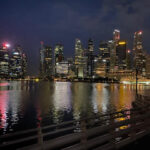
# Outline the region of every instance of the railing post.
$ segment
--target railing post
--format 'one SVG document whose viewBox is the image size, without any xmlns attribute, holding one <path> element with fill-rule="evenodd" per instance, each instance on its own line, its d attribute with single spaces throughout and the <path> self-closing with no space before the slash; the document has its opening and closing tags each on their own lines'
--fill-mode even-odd
<svg viewBox="0 0 150 150">
<path fill-rule="evenodd" d="M 39 127 L 38 130 L 38 144 L 41 148 L 41 150 L 43 150 L 43 139 L 41 127 Z"/>
<path fill-rule="evenodd" d="M 86 129 L 87 131 L 86 126 L 86 120 L 81 120 L 81 142 L 83 149 L 83 150 L 87 150 L 86 143 L 87 145 L 87 133 Z"/>
<path fill-rule="evenodd" d="M 114 119 L 114 115 L 112 114 L 110 114 L 110 134 L 112 138 L 111 138 L 109 143 L 112 145 L 113 149 L 116 149 L 116 142 L 115 135 L 115 131 L 116 127 L 115 129 Z"/>
<path fill-rule="evenodd" d="M 136 115 L 134 111 L 134 109 L 133 111 L 131 108 L 130 113 L 131 127 L 131 134 L 130 135 L 133 140 L 136 141 L 136 121 L 133 121 L 133 120 L 136 116 L 134 115 Z"/>
</svg>

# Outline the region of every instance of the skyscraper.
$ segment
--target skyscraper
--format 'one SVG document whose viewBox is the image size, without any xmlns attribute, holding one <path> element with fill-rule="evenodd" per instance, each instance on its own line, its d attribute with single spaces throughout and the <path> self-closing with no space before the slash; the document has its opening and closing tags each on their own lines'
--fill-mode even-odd
<svg viewBox="0 0 150 150">
<path fill-rule="evenodd" d="M 104 70 L 106 73 L 110 70 L 110 50 L 108 42 L 101 42 L 99 47 L 100 53 L 100 62 L 101 66 Z"/>
<path fill-rule="evenodd" d="M 88 51 L 92 53 L 93 53 L 94 49 L 93 39 L 92 41 L 91 37 L 88 41 Z"/>
<path fill-rule="evenodd" d="M 85 78 L 87 69 L 87 60 L 85 54 L 84 56 L 85 52 L 84 54 L 84 49 L 80 40 L 78 39 L 76 39 L 75 42 L 75 73 L 77 78 Z"/>
<path fill-rule="evenodd" d="M 1 44 L 0 47 L 0 78 L 8 78 L 9 76 L 9 57 L 8 48 L 5 44 Z"/>
<path fill-rule="evenodd" d="M 108 42 L 108 46 L 110 54 L 110 71 L 114 72 L 113 71 L 115 70 L 116 60 L 116 46 L 114 41 L 113 40 L 109 40 Z"/>
<path fill-rule="evenodd" d="M 57 69 L 59 65 L 64 59 L 64 54 L 63 49 L 64 51 L 64 46 L 61 44 L 56 44 L 54 51 L 54 62 L 55 60 L 54 65 L 55 63 L 54 69 L 55 75 L 56 77 L 58 73 L 58 69 Z"/>
<path fill-rule="evenodd" d="M 142 35 L 143 35 L 142 31 L 138 31 L 134 33 L 134 41 L 133 46 L 134 60 L 134 65 L 135 69 L 137 69 L 139 73 L 142 73 L 144 71 L 145 65 L 145 58 L 143 50 Z"/>
<path fill-rule="evenodd" d="M 118 67 L 118 68 L 122 70 L 123 68 L 123 70 L 126 69 L 126 55 L 127 49 L 126 51 L 127 47 L 126 49 L 127 45 L 127 42 L 123 40 L 118 41 L 118 44 L 116 46 L 116 58 L 117 62 L 116 60 Z"/>
<path fill-rule="evenodd" d="M 94 40 L 90 39 L 88 41 L 88 49 L 87 56 L 88 54 L 87 58 L 88 56 L 87 65 L 87 74 L 89 78 L 92 78 L 93 74 L 94 66 L 94 55 L 93 54 L 94 50 L 94 46 L 93 41 Z"/>
<path fill-rule="evenodd" d="M 116 72 L 119 68 L 118 67 L 118 60 L 116 52 L 117 54 L 116 50 L 117 51 L 116 49 L 118 45 L 118 43 L 120 39 L 120 30 L 116 29 L 113 31 L 113 61 L 115 64 L 114 65 L 114 69 L 112 68 L 111 70 L 116 70 Z"/>
<path fill-rule="evenodd" d="M 43 42 L 41 42 L 40 55 L 40 77 L 44 79 L 49 78 L 51 78 L 53 74 L 53 68 L 52 53 L 52 48 L 49 46 L 45 46 Z"/>
<path fill-rule="evenodd" d="M 49 46 L 45 46 L 45 50 L 44 65 L 44 74 L 46 78 L 51 78 L 53 74 L 53 69 L 52 54 L 52 48 Z"/>
<path fill-rule="evenodd" d="M 41 41 L 40 54 L 40 77 L 43 78 L 44 78 L 44 62 L 45 54 L 44 43 L 45 42 Z"/>
<path fill-rule="evenodd" d="M 81 40 L 77 39 L 75 41 L 75 65 L 80 65 L 82 61 L 83 52 L 83 48 L 82 45 Z"/>
<path fill-rule="evenodd" d="M 63 49 L 64 51 L 64 46 L 61 44 L 56 44 L 54 51 L 55 63 L 55 64 L 60 62 L 64 60 L 64 54 Z"/>
<path fill-rule="evenodd" d="M 24 78 L 26 74 L 27 60 L 26 56 L 22 49 L 23 48 L 19 45 L 17 45 L 12 51 L 10 61 L 10 72 L 11 70 L 10 74 L 11 78 Z"/>
<path fill-rule="evenodd" d="M 115 29 L 113 33 L 113 40 L 116 42 L 120 40 L 120 30 L 116 29 Z"/>
<path fill-rule="evenodd" d="M 27 72 L 27 57 L 25 53 L 23 53 L 22 56 L 22 68 L 23 74 L 23 78 L 26 76 Z"/>
</svg>

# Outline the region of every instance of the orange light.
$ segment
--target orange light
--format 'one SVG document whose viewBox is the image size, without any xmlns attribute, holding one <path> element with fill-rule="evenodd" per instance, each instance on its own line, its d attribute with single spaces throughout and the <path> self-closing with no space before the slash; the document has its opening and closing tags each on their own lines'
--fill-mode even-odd
<svg viewBox="0 0 150 150">
<path fill-rule="evenodd" d="M 123 41 L 118 43 L 120 44 L 118 45 L 125 45 L 127 43 Z"/>
</svg>

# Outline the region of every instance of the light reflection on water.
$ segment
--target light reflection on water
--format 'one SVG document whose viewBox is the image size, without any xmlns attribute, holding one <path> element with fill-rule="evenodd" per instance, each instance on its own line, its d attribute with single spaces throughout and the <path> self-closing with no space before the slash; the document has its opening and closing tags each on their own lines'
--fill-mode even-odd
<svg viewBox="0 0 150 150">
<path fill-rule="evenodd" d="M 86 116 L 91 117 L 95 114 L 105 113 L 109 111 L 118 111 L 124 109 L 129 109 L 133 106 L 131 104 L 135 99 L 135 85 L 122 85 L 118 84 L 96 83 L 81 83 L 73 82 L 75 83 L 65 82 L 46 82 L 22 81 L 1 81 L 0 84 L 0 134 L 2 134 L 14 131 L 36 127 L 36 126 L 41 124 L 43 125 L 57 123 L 68 120 L 74 119 L 78 119 L 82 116 Z M 149 93 L 150 86 L 138 85 L 138 92 L 141 94 L 145 94 Z"/>
</svg>

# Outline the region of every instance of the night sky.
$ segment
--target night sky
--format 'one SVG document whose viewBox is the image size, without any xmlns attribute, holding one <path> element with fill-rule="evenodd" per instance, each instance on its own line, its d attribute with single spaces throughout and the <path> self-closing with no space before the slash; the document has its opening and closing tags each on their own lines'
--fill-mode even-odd
<svg viewBox="0 0 150 150">
<path fill-rule="evenodd" d="M 15 44 L 21 44 L 27 54 L 29 63 L 29 74 L 35 74 L 38 72 L 39 60 L 39 55 L 40 41 L 44 41 L 45 45 L 51 45 L 54 49 L 54 45 L 61 42 L 64 46 L 64 53 L 66 57 L 73 56 L 74 52 L 74 48 L 75 38 L 80 38 L 85 48 L 87 47 L 87 41 L 90 37 L 93 38 L 95 46 L 95 51 L 97 51 L 98 47 L 100 41 L 112 39 L 112 33 L 114 29 L 119 29 L 121 32 L 121 39 L 125 39 L 128 40 L 128 46 L 131 50 L 133 42 L 133 36 L 134 32 L 138 30 L 142 30 L 143 32 L 144 49 L 150 53 L 150 47 L 149 43 L 150 35 L 150 0 L 0 0 L 0 42 L 7 41 L 13 46 Z"/>
</svg>

